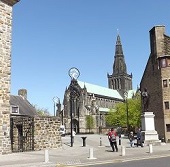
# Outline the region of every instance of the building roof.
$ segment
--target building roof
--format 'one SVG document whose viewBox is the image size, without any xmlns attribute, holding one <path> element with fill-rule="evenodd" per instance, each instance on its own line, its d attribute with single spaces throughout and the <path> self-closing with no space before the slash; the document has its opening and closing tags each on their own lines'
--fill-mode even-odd
<svg viewBox="0 0 170 167">
<path fill-rule="evenodd" d="M 109 112 L 110 109 L 108 108 L 99 107 L 99 111 L 102 112 Z"/>
<path fill-rule="evenodd" d="M 105 113 L 109 112 L 111 109 L 114 113 L 116 110 L 112 108 L 113 109 L 107 108 L 99 107 L 99 111 Z"/>
<path fill-rule="evenodd" d="M 86 82 L 78 81 L 78 83 L 82 89 L 83 88 L 86 87 L 88 93 L 96 94 L 104 96 L 109 97 L 115 98 L 123 100 L 123 99 L 117 90 L 115 90 L 104 87 L 92 84 Z"/>
<path fill-rule="evenodd" d="M 27 99 L 21 96 L 18 96 L 10 95 L 10 106 L 19 107 L 19 113 L 16 115 L 24 115 L 33 116 L 37 115 L 36 109 L 31 105 Z"/>
<path fill-rule="evenodd" d="M 12 6 L 21 0 L 1 0 L 2 2 L 7 4 L 11 6 Z"/>
</svg>

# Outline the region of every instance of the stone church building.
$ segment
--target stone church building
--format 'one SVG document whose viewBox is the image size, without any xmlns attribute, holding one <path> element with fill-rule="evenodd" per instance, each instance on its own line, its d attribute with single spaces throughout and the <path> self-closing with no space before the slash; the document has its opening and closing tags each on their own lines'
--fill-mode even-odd
<svg viewBox="0 0 170 167">
<path fill-rule="evenodd" d="M 127 74 L 127 69 L 123 52 L 120 36 L 118 34 L 115 49 L 113 69 L 113 74 L 107 74 L 108 82 L 108 88 L 80 81 L 74 81 L 76 89 L 78 92 L 79 96 L 75 102 L 75 106 L 72 113 L 72 126 L 77 133 L 81 133 L 88 132 L 86 118 L 89 114 L 93 117 L 94 125 L 91 130 L 95 133 L 100 133 L 100 130 L 106 128 L 107 125 L 105 119 L 105 115 L 111 110 L 109 109 L 114 109 L 116 103 L 124 102 L 124 93 L 127 92 L 129 97 L 132 97 L 134 92 L 132 89 L 132 74 Z M 67 132 L 70 132 L 71 125 L 70 100 L 70 87 L 72 86 L 72 82 L 65 91 L 64 98 L 63 102 L 64 108 L 62 115 L 63 124 L 66 126 Z"/>
<path fill-rule="evenodd" d="M 155 115 L 155 129 L 158 133 L 160 139 L 164 138 L 166 142 L 170 140 L 170 36 L 165 35 L 165 26 L 159 25 L 161 26 L 156 26 L 151 29 L 150 32 L 150 55 L 144 71 L 142 79 L 140 84 L 141 90 L 142 91 L 143 91 L 145 87 L 150 95 L 149 103 L 148 110 L 148 111 L 153 112 Z"/>
</svg>

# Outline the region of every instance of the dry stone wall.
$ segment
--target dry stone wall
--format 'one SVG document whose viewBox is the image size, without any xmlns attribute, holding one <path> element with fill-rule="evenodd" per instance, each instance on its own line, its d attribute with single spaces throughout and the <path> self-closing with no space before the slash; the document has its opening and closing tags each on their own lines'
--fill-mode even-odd
<svg viewBox="0 0 170 167">
<path fill-rule="evenodd" d="M 41 150 L 47 148 L 57 148 L 61 147 L 61 137 L 59 133 L 60 122 L 57 117 L 35 117 L 34 122 L 34 149 L 37 150 Z"/>
</svg>

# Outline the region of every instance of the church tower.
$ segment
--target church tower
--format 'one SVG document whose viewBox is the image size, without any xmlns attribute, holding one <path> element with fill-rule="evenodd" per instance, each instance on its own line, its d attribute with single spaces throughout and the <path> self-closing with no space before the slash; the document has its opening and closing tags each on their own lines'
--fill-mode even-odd
<svg viewBox="0 0 170 167">
<path fill-rule="evenodd" d="M 107 74 L 108 80 L 108 86 L 110 89 L 114 89 L 118 90 L 121 95 L 123 96 L 124 92 L 130 90 L 132 90 L 132 73 L 131 75 L 127 74 L 127 69 L 124 57 L 122 46 L 120 38 L 120 36 L 118 33 L 115 49 L 115 53 L 113 67 L 113 73 L 111 75 Z"/>
</svg>

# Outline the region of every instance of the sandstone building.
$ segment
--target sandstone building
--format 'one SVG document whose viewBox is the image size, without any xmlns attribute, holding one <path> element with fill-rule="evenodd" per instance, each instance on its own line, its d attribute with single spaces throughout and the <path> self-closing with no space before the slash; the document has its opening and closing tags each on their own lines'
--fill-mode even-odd
<svg viewBox="0 0 170 167">
<path fill-rule="evenodd" d="M 11 41 L 12 25 L 12 7 L 20 0 L 0 0 L 0 87 L 1 85 L 0 94 L 0 154 L 10 153 L 11 151 L 10 132 L 10 106 L 9 102 L 10 98 L 10 93 L 11 73 L 11 45 L 12 39 Z"/>
<path fill-rule="evenodd" d="M 160 139 L 164 138 L 166 142 L 170 140 L 170 36 L 165 35 L 165 26 L 159 25 L 161 26 L 156 26 L 151 29 L 150 32 L 150 49 L 151 49 L 149 58 L 143 74 L 143 76 L 140 84 L 141 90 L 142 91 L 146 88 L 147 88 L 149 95 L 150 93 L 149 106 L 148 111 L 153 112 L 155 115 L 155 129 L 158 133 Z"/>
</svg>

